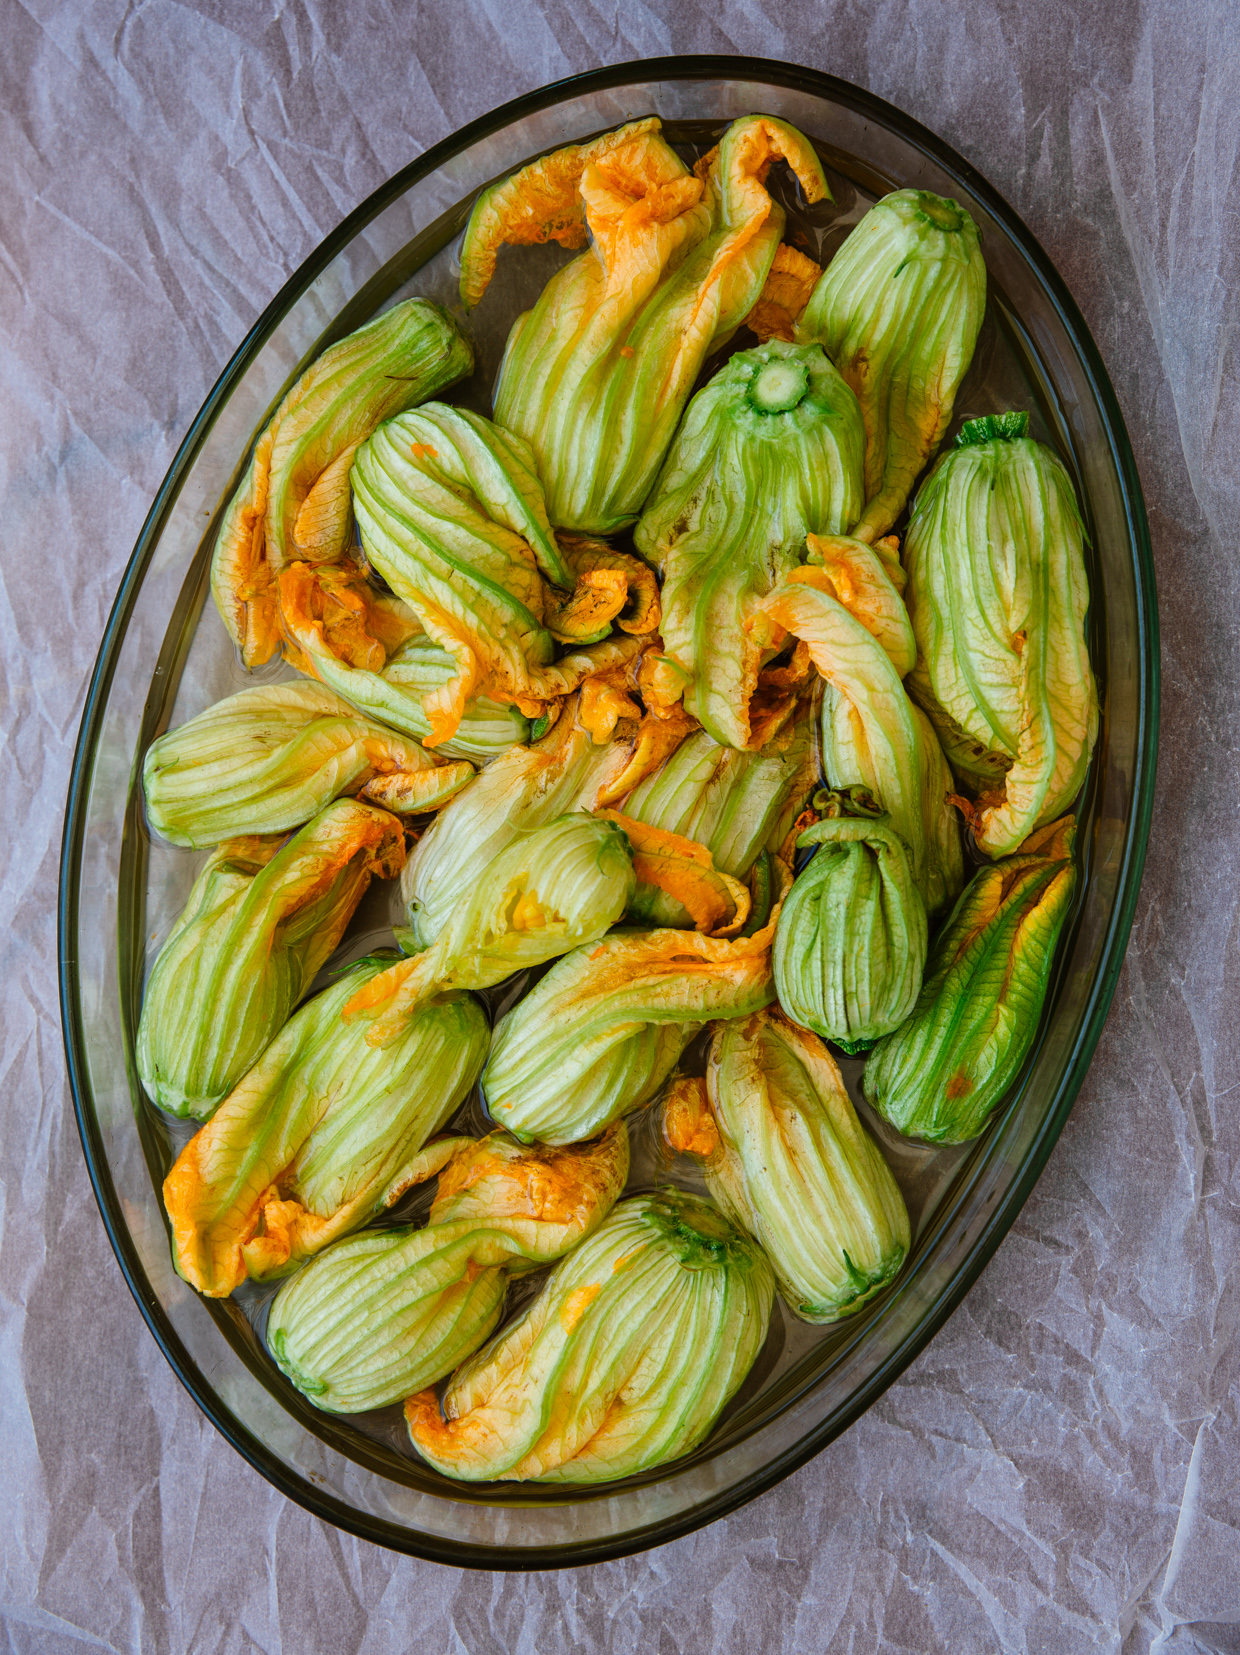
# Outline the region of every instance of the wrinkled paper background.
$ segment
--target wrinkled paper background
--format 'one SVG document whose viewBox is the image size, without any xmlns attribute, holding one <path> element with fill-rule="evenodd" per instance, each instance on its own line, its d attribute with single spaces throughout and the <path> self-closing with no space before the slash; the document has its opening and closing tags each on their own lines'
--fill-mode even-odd
<svg viewBox="0 0 1240 1655">
<path fill-rule="evenodd" d="M 2 796 L 0 1343 L 0 1618 L 6 1651 L 521 1652 L 910 1652 L 1240 1651 L 1240 1124 L 1237 747 L 1240 689 L 1240 297 L 1240 9 L 1234 1 L 1044 0 L 993 5 L 984 0 L 576 0 L 458 0 L 450 6 L 248 0 L 4 0 L 0 7 L 0 311 L 3 317 Z M 152 496 L 204 395 L 260 310 L 328 229 L 399 166 L 501 100 L 597 64 L 677 51 L 748 53 L 795 60 L 846 76 L 910 111 L 971 158 L 1027 219 L 1067 279 L 1102 349 L 1132 435 L 1150 508 L 1161 591 L 1164 697 L 1159 798 L 1133 941 L 1108 1026 L 1071 1121 L 1013 1232 L 945 1331 L 860 1423 L 795 1476 L 729 1519 L 667 1547 L 611 1565 L 521 1578 L 461 1572 L 389 1554 L 334 1531 L 277 1495 L 206 1423 L 165 1364 L 120 1279 L 88 1187 L 65 1083 L 54 979 L 54 905 L 62 806 L 85 687 L 112 598 Z"/>
</svg>

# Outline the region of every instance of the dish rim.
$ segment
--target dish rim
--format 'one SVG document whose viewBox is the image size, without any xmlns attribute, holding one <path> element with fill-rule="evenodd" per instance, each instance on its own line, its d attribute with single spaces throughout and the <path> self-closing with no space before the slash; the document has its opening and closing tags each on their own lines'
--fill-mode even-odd
<svg viewBox="0 0 1240 1655">
<path fill-rule="evenodd" d="M 290 277 L 246 334 L 201 406 L 161 483 L 124 572 L 92 672 L 73 759 L 60 858 L 57 959 L 62 1031 L 75 1116 L 95 1200 L 126 1284 L 163 1356 L 205 1415 L 237 1452 L 277 1490 L 325 1521 L 385 1549 L 457 1566 L 513 1571 L 579 1566 L 634 1554 L 685 1535 L 740 1507 L 805 1464 L 860 1417 L 929 1344 L 987 1265 L 1039 1178 L 1084 1080 L 1117 986 L 1143 872 L 1154 796 L 1160 695 L 1157 594 L 1152 549 L 1139 474 L 1118 400 L 1084 317 L 1039 241 L 994 187 L 951 146 L 892 104 L 834 75 L 777 60 L 720 54 L 630 60 L 559 80 L 513 99 L 460 128 L 401 169 L 349 213 Z M 88 796 L 100 731 L 126 629 L 154 550 L 185 476 L 222 405 L 279 319 L 365 225 L 394 200 L 463 151 L 507 125 L 573 97 L 647 80 L 688 81 L 713 79 L 753 81 L 801 91 L 843 106 L 896 133 L 982 200 L 1038 276 L 1083 369 L 1101 414 L 1134 560 L 1137 663 L 1136 754 L 1132 801 L 1116 883 L 1116 896 L 1080 1030 L 1048 1113 L 1018 1175 L 993 1209 L 949 1284 L 918 1324 L 837 1411 L 760 1469 L 671 1518 L 663 1518 L 615 1538 L 510 1550 L 406 1529 L 350 1507 L 285 1467 L 216 1394 L 175 1331 L 148 1283 L 113 1184 L 90 1090 L 75 949 Z"/>
</svg>

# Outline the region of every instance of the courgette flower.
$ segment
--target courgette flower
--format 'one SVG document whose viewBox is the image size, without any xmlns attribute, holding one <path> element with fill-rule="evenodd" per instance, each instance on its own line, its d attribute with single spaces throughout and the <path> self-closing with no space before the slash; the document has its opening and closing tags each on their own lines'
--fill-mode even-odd
<svg viewBox="0 0 1240 1655">
<path fill-rule="evenodd" d="M 579 702 L 571 698 L 550 730 L 533 745 L 513 748 L 492 762 L 454 799 L 451 811 L 435 821 L 416 846 L 401 881 L 414 945 L 424 950 L 438 937 L 462 892 L 475 882 L 479 873 L 518 833 L 542 826 L 567 812 L 590 811 L 617 801 L 660 763 L 685 735 L 684 723 L 646 718 L 631 727 L 628 737 L 596 742 L 578 719 Z"/>
<path fill-rule="evenodd" d="M 136 1066 L 149 1097 L 168 1112 L 205 1119 L 274 1038 L 337 944 L 374 875 L 392 878 L 404 865 L 404 831 L 388 812 L 343 799 L 330 805 L 283 845 L 276 837 L 236 839 L 218 848 L 195 883 L 188 902 L 158 956 L 146 986 L 136 1046 Z"/>
<path fill-rule="evenodd" d="M 397 963 L 365 984 L 345 1008 L 345 1017 L 367 1019 L 370 1041 L 380 1044 L 397 1037 L 413 1007 L 445 989 L 480 989 L 496 984 L 520 970 L 536 966 L 602 936 L 625 912 L 636 883 L 627 837 L 616 824 L 581 812 L 563 814 L 545 825 L 515 833 L 484 867 L 474 866 L 458 888 L 445 925 L 429 948 Z"/>
<path fill-rule="evenodd" d="M 767 617 L 807 643 L 818 671 L 827 680 L 822 719 L 824 762 L 828 783 L 837 790 L 861 786 L 873 796 L 908 849 L 916 882 L 930 915 L 952 901 L 965 883 L 959 821 L 951 804 L 952 781 L 931 724 L 907 696 L 895 665 L 878 637 L 827 590 L 808 582 L 824 572 L 807 567 L 779 588 L 763 603 Z"/>
<path fill-rule="evenodd" d="M 418 297 L 397 305 L 325 351 L 296 382 L 257 441 L 248 470 L 224 514 L 213 555 L 211 585 L 218 610 L 247 667 L 267 662 L 280 645 L 280 624 L 276 577 L 288 562 L 332 563 L 346 551 L 349 515 L 349 470 L 357 446 L 383 419 L 437 394 L 473 369 L 473 350 L 450 316 L 436 304 Z"/>
<path fill-rule="evenodd" d="M 576 577 L 562 558 L 548 524 L 542 491 L 527 444 L 474 413 L 433 403 L 384 423 L 358 450 L 352 472 L 354 507 L 366 559 L 410 607 L 427 634 L 452 657 L 457 671 L 445 688 L 422 703 L 434 745 L 454 735 L 467 700 L 476 693 L 501 690 L 507 700 L 532 695 L 531 670 L 552 661 L 556 645 L 543 623 L 546 595 L 544 579 L 571 590 Z"/>
<path fill-rule="evenodd" d="M 970 422 L 919 492 L 906 541 L 910 608 L 920 656 L 908 686 L 933 721 L 949 760 L 963 782 L 981 795 L 972 824 L 977 846 L 989 857 L 1010 853 L 1037 826 L 1055 819 L 1073 801 L 1083 783 L 1098 731 L 1098 699 L 1085 636 L 1089 591 L 1083 556 L 1083 529 L 1071 479 L 1050 450 L 1026 436 L 1028 415 L 1014 414 Z"/>
<path fill-rule="evenodd" d="M 899 1189 L 879 1149 L 860 1124 L 835 1062 L 820 1041 L 772 1009 L 720 1025 L 712 1041 L 705 1079 L 677 1080 L 664 1105 L 664 1132 L 671 1147 L 703 1161 L 707 1186 L 724 1213 L 758 1242 L 772 1261 L 781 1293 L 797 1317 L 812 1323 L 830 1322 L 857 1312 L 898 1273 L 911 1243 L 908 1214 Z"/>
<path fill-rule="evenodd" d="M 239 835 L 279 833 L 301 825 L 341 794 L 357 794 L 400 815 L 435 809 L 460 790 L 474 774 L 473 765 L 462 761 L 443 763 L 412 740 L 364 716 L 324 686 L 295 682 L 254 687 L 227 698 L 152 742 L 143 764 L 143 783 L 148 819 L 153 831 L 175 844 L 199 849 Z"/>
<path fill-rule="evenodd" d="M 634 535 L 636 546 L 663 576 L 661 629 L 665 655 L 685 676 L 683 702 L 716 741 L 740 748 L 753 744 L 750 710 L 761 667 L 775 652 L 761 601 L 800 564 L 808 533 L 839 534 L 861 512 L 864 432 L 855 397 L 818 346 L 802 347 L 774 341 L 758 349 L 735 354 L 693 399 Z"/>
<path fill-rule="evenodd" d="M 207 1296 L 226 1296 L 248 1277 L 279 1276 L 359 1226 L 444 1166 L 461 1141 L 427 1142 L 471 1091 L 484 1061 L 490 1035 L 484 1010 L 467 994 L 449 994 L 419 1008 L 406 1019 L 398 1039 L 381 1051 L 367 1042 L 365 1023 L 346 1026 L 340 1017 L 345 1002 L 387 962 L 365 960 L 298 1010 L 204 1128 L 185 1146 L 163 1184 L 164 1203 L 172 1225 L 174 1261 L 181 1276 Z"/>
<path fill-rule="evenodd" d="M 620 1202 L 599 1230 L 558 1265 L 535 1303 L 454 1375 L 440 1406 L 432 1391 L 419 1392 L 405 1403 L 412 1444 L 438 1471 L 463 1480 L 510 1479 L 589 1484 L 628 1476 L 688 1453 L 701 1442 L 752 1366 L 766 1339 L 774 1287 L 770 1265 L 759 1248 L 731 1225 L 711 1203 L 671 1187 Z"/>
<path fill-rule="evenodd" d="M 937 1143 L 961 1143 L 977 1136 L 1012 1084 L 1037 1033 L 1058 937 L 1070 907 L 1076 877 L 1072 857 L 1076 821 L 1070 816 L 1036 831 L 1013 855 L 978 870 L 934 944 L 913 1016 L 869 1054 L 863 1079 L 864 1096 L 900 1132 Z"/>
<path fill-rule="evenodd" d="M 775 980 L 780 1005 L 793 1020 L 851 1053 L 867 1050 L 879 1038 L 897 1028 L 911 1014 L 920 992 L 928 945 L 926 907 L 915 884 L 909 851 L 886 817 L 852 798 L 827 795 L 827 817 L 799 834 L 797 849 L 817 847 L 807 867 L 798 875 L 780 914 L 774 949 Z"/>
<path fill-rule="evenodd" d="M 571 246 L 593 245 L 550 280 L 533 309 L 519 317 L 510 334 L 495 392 L 496 420 L 531 444 L 546 489 L 549 514 L 556 527 L 608 535 L 634 521 L 643 506 L 703 362 L 731 335 L 758 301 L 780 244 L 786 216 L 763 186 L 773 160 L 788 161 L 811 202 L 828 195 L 822 167 L 808 140 L 782 121 L 756 114 L 734 121 L 698 179 L 659 135 L 657 119 L 643 120 L 537 161 L 478 198 L 462 252 L 461 294 L 468 305 L 477 303 L 493 272 L 501 243 L 556 239 Z"/>
<path fill-rule="evenodd" d="M 971 360 L 985 308 L 986 271 L 975 221 L 957 202 L 922 191 L 904 189 L 885 196 L 870 209 L 845 240 L 814 289 L 796 330 L 798 341 L 821 343 L 859 399 L 866 431 L 865 510 L 852 532 L 867 542 L 887 534 L 900 515 L 916 477 L 941 442 L 951 422 L 955 396 Z"/>
<path fill-rule="evenodd" d="M 565 1144 L 588 1136 L 655 1098 L 695 1034 L 710 1020 L 749 1015 L 775 999 L 770 957 L 779 903 L 764 926 L 749 937 L 713 938 L 701 933 L 667 929 L 618 933 L 563 957 L 497 1025 L 482 1086 L 487 1106 L 495 1120 L 520 1140 Z"/>
</svg>

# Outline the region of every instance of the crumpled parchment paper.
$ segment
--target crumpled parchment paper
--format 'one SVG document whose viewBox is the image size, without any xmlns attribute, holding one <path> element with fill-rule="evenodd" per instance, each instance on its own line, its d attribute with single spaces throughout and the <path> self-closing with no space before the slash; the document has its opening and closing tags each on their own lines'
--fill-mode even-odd
<svg viewBox="0 0 1240 1655">
<path fill-rule="evenodd" d="M 1240 723 L 1240 18 L 1233 0 L 993 4 L 986 0 L 676 1 L 470 0 L 447 7 L 256 0 L 4 0 L 0 8 L 0 237 L 3 705 L 0 978 L 0 1306 L 0 1621 L 9 1651 L 515 1652 L 1029 1652 L 1240 1651 L 1240 992 L 1238 746 Z M 205 393 L 254 318 L 327 230 L 396 168 L 467 120 L 540 83 L 603 63 L 689 50 L 785 57 L 845 76 L 906 108 L 970 157 L 1023 214 L 1066 277 L 1101 347 L 1134 441 L 1150 511 L 1162 599 L 1164 694 L 1159 796 L 1137 925 L 1109 1024 L 1068 1128 L 1011 1235 L 941 1336 L 857 1426 L 800 1472 L 731 1518 L 673 1545 L 608 1566 L 524 1577 L 464 1573 L 391 1555 L 334 1531 L 283 1499 L 213 1433 L 165 1364 L 121 1281 L 90 1194 L 67 1096 L 55 995 L 54 911 L 61 812 L 84 690 L 113 595 L 151 498 Z"/>
</svg>

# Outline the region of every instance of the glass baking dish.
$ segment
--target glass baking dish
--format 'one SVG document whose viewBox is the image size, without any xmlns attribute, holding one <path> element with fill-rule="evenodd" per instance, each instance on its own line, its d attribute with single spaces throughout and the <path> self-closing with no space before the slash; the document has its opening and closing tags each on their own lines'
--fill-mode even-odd
<svg viewBox="0 0 1240 1655">
<path fill-rule="evenodd" d="M 1155 583 L 1139 479 L 1113 391 L 1079 311 L 1038 243 L 997 193 L 951 149 L 891 106 L 835 78 L 773 61 L 700 57 L 634 63 L 565 81 L 504 106 L 432 149 L 355 210 L 299 270 L 251 331 L 201 409 L 157 496 L 120 587 L 90 688 L 73 771 L 62 855 L 60 977 L 67 1059 L 84 1152 L 107 1232 L 137 1303 L 168 1361 L 216 1427 L 274 1486 L 324 1518 L 381 1545 L 455 1564 L 523 1570 L 603 1560 L 674 1538 L 736 1507 L 802 1464 L 873 1403 L 941 1326 L 993 1253 L 1040 1173 L 1081 1085 L 1111 1000 L 1132 920 L 1148 834 L 1157 746 L 1158 656 Z M 350 1419 L 319 1414 L 284 1381 L 262 1346 L 263 1292 L 206 1302 L 174 1274 L 158 1186 L 183 1137 L 143 1098 L 132 1049 L 145 969 L 182 903 L 200 859 L 151 841 L 140 808 L 140 759 L 155 735 L 248 681 L 207 597 L 207 568 L 216 526 L 256 433 L 291 381 L 323 348 L 396 300 L 417 292 L 454 304 L 458 240 L 477 190 L 541 153 L 653 111 L 688 156 L 704 153 L 730 119 L 753 110 L 787 118 L 819 146 L 836 202 L 791 216 L 821 259 L 876 196 L 906 185 L 956 197 L 978 220 L 990 276 L 989 309 L 973 367 L 957 401 L 957 420 L 1011 405 L 1031 409 L 1034 433 L 1053 445 L 1075 475 L 1090 537 L 1090 642 L 1103 705 L 1099 742 L 1079 809 L 1081 878 L 1036 1042 L 1007 1103 L 978 1142 L 940 1151 L 899 1139 L 866 1111 L 909 1201 L 915 1243 L 898 1282 L 861 1314 L 838 1326 L 812 1329 L 780 1313 L 752 1376 L 699 1451 L 656 1472 L 597 1488 L 453 1484 L 410 1452 L 395 1409 Z M 551 247 L 510 251 L 468 327 L 478 344 L 479 370 L 451 399 L 483 410 L 508 325 L 567 254 Z M 648 1184 L 665 1172 L 650 1121 L 635 1122 L 635 1183 Z M 389 893 L 367 903 L 348 942 L 355 954 L 391 920 Z M 844 1066 L 855 1094 L 859 1063 Z"/>
</svg>

